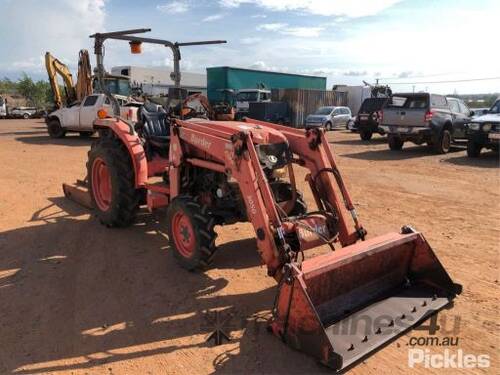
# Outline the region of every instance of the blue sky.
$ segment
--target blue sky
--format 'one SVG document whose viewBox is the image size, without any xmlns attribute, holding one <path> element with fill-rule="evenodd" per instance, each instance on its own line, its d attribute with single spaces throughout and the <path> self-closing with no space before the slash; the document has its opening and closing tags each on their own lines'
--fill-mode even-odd
<svg viewBox="0 0 500 375">
<path fill-rule="evenodd" d="M 79 49 L 86 48 L 92 51 L 92 42 L 87 36 L 94 32 L 143 27 L 152 28 L 151 35 L 174 41 L 226 39 L 229 44 L 206 47 L 187 47 L 183 50 L 182 69 L 189 71 L 203 71 L 208 66 L 226 65 L 328 76 L 328 84 L 362 84 L 362 80 L 392 83 L 395 90 L 412 90 L 415 81 L 415 89 L 447 93 L 499 92 L 500 80 L 452 83 L 419 83 L 500 76 L 498 26 L 500 11 L 500 0 L 465 1 L 461 0 L 225 0 L 147 0 L 143 1 L 113 0 L 0 0 L 0 76 L 17 78 L 23 70 L 37 78 L 44 78 L 43 54 L 49 51 L 75 69 Z M 108 42 L 105 61 L 107 66 L 124 65 L 163 66 L 171 64 L 169 51 L 160 46 L 145 46 L 143 55 L 130 55 L 125 42 Z"/>
</svg>

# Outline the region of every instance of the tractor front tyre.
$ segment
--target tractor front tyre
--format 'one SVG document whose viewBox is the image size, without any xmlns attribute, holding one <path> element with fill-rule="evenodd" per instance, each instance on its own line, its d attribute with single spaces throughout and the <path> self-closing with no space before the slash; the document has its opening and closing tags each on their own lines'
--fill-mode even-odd
<svg viewBox="0 0 500 375">
<path fill-rule="evenodd" d="M 66 132 L 64 128 L 63 129 L 58 119 L 54 118 L 50 119 L 47 123 L 47 127 L 48 133 L 51 138 L 60 138 L 64 137 Z"/>
<path fill-rule="evenodd" d="M 89 188 L 93 206 L 98 217 L 101 223 L 109 227 L 125 227 L 131 224 L 134 220 L 138 209 L 141 196 L 141 191 L 135 188 L 135 177 L 130 156 L 124 144 L 116 138 L 107 137 L 105 138 L 99 138 L 92 144 L 89 152 L 87 165 Z"/>
<path fill-rule="evenodd" d="M 184 268 L 190 271 L 206 268 L 212 261 L 214 257 L 216 249 L 215 242 L 217 235 L 214 229 L 215 221 L 214 217 L 210 215 L 206 206 L 199 204 L 197 200 L 190 196 L 179 196 L 174 198 L 167 208 L 167 232 L 173 255 L 177 262 Z"/>
</svg>

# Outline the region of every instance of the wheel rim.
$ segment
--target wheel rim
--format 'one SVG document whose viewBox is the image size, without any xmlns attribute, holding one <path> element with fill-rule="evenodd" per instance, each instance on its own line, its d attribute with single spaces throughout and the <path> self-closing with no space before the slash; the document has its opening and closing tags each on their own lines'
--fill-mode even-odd
<svg viewBox="0 0 500 375">
<path fill-rule="evenodd" d="M 443 134 L 443 138 L 442 145 L 444 151 L 448 151 L 450 149 L 451 141 L 450 136 L 448 132 L 446 132 Z"/>
<path fill-rule="evenodd" d="M 176 248 L 182 256 L 188 258 L 192 257 L 194 253 L 196 242 L 195 233 L 190 219 L 184 212 L 180 211 L 174 214 L 172 221 L 172 234 L 173 238 Z"/>
<path fill-rule="evenodd" d="M 110 207 L 111 200 L 112 196 L 111 179 L 110 173 L 106 163 L 102 158 L 96 158 L 93 163 L 92 168 L 92 190 L 93 194 L 96 204 L 101 211 L 107 211 Z"/>
</svg>

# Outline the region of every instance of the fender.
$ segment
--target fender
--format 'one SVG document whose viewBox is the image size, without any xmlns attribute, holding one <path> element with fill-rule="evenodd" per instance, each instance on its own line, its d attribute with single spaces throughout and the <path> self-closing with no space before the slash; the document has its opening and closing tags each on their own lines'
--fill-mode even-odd
<svg viewBox="0 0 500 375">
<path fill-rule="evenodd" d="M 110 129 L 123 143 L 126 146 L 131 158 L 133 166 L 135 178 L 135 188 L 144 188 L 148 178 L 148 169 L 146 157 L 144 149 L 140 140 L 136 133 L 130 135 L 130 127 L 126 123 L 119 119 L 111 118 L 99 119 L 95 121 L 93 125 L 94 129 Z"/>
</svg>

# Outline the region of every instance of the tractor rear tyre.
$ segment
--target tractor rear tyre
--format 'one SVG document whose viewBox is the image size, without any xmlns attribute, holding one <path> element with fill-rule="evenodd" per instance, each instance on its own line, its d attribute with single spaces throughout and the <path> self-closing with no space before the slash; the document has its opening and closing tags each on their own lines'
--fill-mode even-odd
<svg viewBox="0 0 500 375">
<path fill-rule="evenodd" d="M 89 152 L 87 165 L 89 188 L 92 201 L 96 213 L 101 223 L 109 227 L 125 227 L 131 224 L 134 220 L 138 209 L 141 196 L 141 191 L 135 188 L 135 177 L 130 156 L 124 144 L 118 139 L 111 137 L 98 138 L 92 145 Z"/>
<path fill-rule="evenodd" d="M 47 122 L 47 127 L 48 133 L 51 138 L 61 138 L 65 136 L 65 130 L 61 125 L 58 119 L 55 118 L 51 119 Z"/>
<path fill-rule="evenodd" d="M 174 198 L 167 208 L 167 232 L 173 256 L 182 267 L 190 271 L 198 269 L 204 269 L 210 264 L 214 257 L 216 249 L 215 242 L 217 235 L 214 229 L 215 221 L 214 217 L 210 214 L 206 206 L 202 205 L 194 198 L 190 196 L 184 195 Z"/>
</svg>

